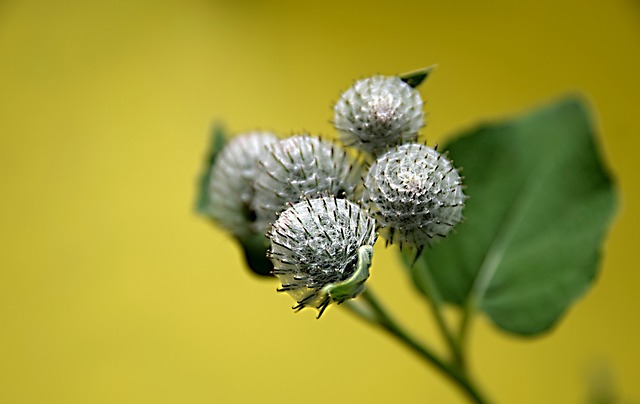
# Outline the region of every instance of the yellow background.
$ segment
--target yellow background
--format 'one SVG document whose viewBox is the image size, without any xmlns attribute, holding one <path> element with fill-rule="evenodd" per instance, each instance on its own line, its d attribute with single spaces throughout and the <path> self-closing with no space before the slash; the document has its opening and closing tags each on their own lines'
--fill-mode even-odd
<svg viewBox="0 0 640 404">
<path fill-rule="evenodd" d="M 502 403 L 584 403 L 595 379 L 608 379 L 624 400 L 640 400 L 640 355 L 638 237 L 640 86 L 640 4 L 635 0 L 588 1 L 382 2 L 311 2 L 170 0 L 90 1 L 2 1 L 0 8 L 0 403 L 189 403 L 464 402 L 459 392 L 397 343 L 334 307 L 316 322 L 312 310 L 293 315 L 289 296 L 275 293 L 276 283 L 250 277 L 231 238 L 193 214 L 194 187 L 213 120 L 220 119 L 234 132 L 257 128 L 272 129 L 283 134 L 304 130 L 333 136 L 330 106 L 354 79 L 377 73 L 396 74 L 435 63 L 440 67 L 421 89 L 430 121 L 423 133 L 431 145 L 480 120 L 510 116 L 569 92 L 585 93 L 597 111 L 604 154 L 622 190 L 621 210 L 609 236 L 599 281 L 552 332 L 538 339 L 517 339 L 497 331 L 484 319 L 473 323 L 472 371 L 489 396 Z M 441 348 L 428 313 L 402 275 L 393 250 L 377 249 L 371 285 L 415 331 Z"/>
</svg>

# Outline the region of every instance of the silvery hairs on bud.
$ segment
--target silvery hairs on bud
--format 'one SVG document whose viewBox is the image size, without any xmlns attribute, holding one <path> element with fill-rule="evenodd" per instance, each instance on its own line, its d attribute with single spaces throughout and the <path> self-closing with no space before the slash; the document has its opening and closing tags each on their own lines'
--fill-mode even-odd
<svg viewBox="0 0 640 404">
<path fill-rule="evenodd" d="M 236 237 L 243 238 L 253 233 L 253 223 L 256 215 L 252 212 L 250 205 L 254 195 L 252 184 L 257 172 L 257 163 L 261 156 L 266 153 L 266 146 L 278 140 L 275 135 L 267 132 L 250 132 L 232 138 L 221 151 L 211 169 L 209 188 L 209 209 L 213 218 L 218 224 Z"/>
<path fill-rule="evenodd" d="M 268 255 L 274 266 L 273 272 L 280 280 L 283 286 L 277 291 L 286 292 L 296 300 L 295 310 L 310 307 L 318 309 L 318 318 L 331 302 L 341 303 L 345 300 L 355 297 L 364 290 L 364 283 L 368 277 L 373 252 L 372 247 L 376 240 L 376 224 L 374 219 L 359 206 L 347 200 L 334 197 L 324 197 L 313 199 L 306 199 L 290 206 L 279 217 L 267 235 L 272 242 Z"/>
<path fill-rule="evenodd" d="M 341 135 L 345 145 L 352 146 L 375 156 L 385 151 L 388 147 L 403 143 L 415 141 L 419 130 L 423 125 L 424 114 L 422 109 L 423 103 L 419 92 L 407 84 L 398 77 L 374 76 L 356 82 L 353 86 L 344 92 L 334 108 L 334 125 Z"/>
<path fill-rule="evenodd" d="M 435 239 L 446 236 L 453 227 L 463 219 L 462 212 L 466 198 L 463 193 L 461 179 L 458 173 L 449 160 L 434 149 L 422 144 L 411 143 L 398 146 L 379 156 L 370 168 L 365 180 L 365 189 L 363 195 L 363 201 L 371 210 L 382 229 L 381 233 L 389 243 L 407 244 L 416 247 L 420 251 Z"/>
<path fill-rule="evenodd" d="M 361 179 L 361 166 L 340 147 L 333 143 L 306 135 L 297 135 L 279 141 L 268 146 L 268 152 L 260 161 L 260 166 L 254 182 L 255 195 L 252 206 L 257 215 L 256 232 L 266 232 L 277 218 L 277 214 L 286 209 L 287 202 L 295 203 L 305 197 L 315 197 L 319 194 L 334 195 L 354 200 L 359 197 L 355 194 Z"/>
</svg>

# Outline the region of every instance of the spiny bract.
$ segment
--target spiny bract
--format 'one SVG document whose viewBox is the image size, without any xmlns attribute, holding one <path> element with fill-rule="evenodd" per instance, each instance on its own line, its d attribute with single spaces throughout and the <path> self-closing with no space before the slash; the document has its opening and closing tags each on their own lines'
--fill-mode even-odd
<svg viewBox="0 0 640 404">
<path fill-rule="evenodd" d="M 377 155 L 385 151 L 388 147 L 416 140 L 418 131 L 422 127 L 424 115 L 422 108 L 423 104 L 419 92 L 397 77 L 373 76 L 356 82 L 351 88 L 344 92 L 334 108 L 334 125 L 341 135 L 345 145 L 354 147 L 372 154 Z"/>
<path fill-rule="evenodd" d="M 253 232 L 252 227 L 255 219 L 250 207 L 254 195 L 252 184 L 257 172 L 257 162 L 266 152 L 265 146 L 277 141 L 276 135 L 266 132 L 250 132 L 232 138 L 221 151 L 211 169 L 209 187 L 209 210 L 213 219 L 222 227 L 234 235 L 241 238 L 249 236 Z"/>
<path fill-rule="evenodd" d="M 379 157 L 370 168 L 365 180 L 365 190 L 363 194 L 363 201 L 371 210 L 382 229 L 382 233 L 389 243 L 398 242 L 401 246 L 405 243 L 417 247 L 419 251 L 438 237 L 444 237 L 457 223 L 461 222 L 465 198 L 462 189 L 460 177 L 450 161 L 435 150 L 425 145 L 412 143 L 402 145 L 388 151 Z"/>
<path fill-rule="evenodd" d="M 325 194 L 352 199 L 357 199 L 355 192 L 361 177 L 361 167 L 343 149 L 330 142 L 306 135 L 297 135 L 279 141 L 270 145 L 266 154 L 262 159 L 254 183 L 255 195 L 252 205 L 257 217 L 255 231 L 265 233 L 281 211 L 285 210 L 288 202 L 296 203 L 304 197 L 315 197 L 319 194 Z"/>
<path fill-rule="evenodd" d="M 338 199 L 333 196 L 313 199 L 307 199 L 292 205 L 279 216 L 268 235 L 271 241 L 271 248 L 268 254 L 274 265 L 273 273 L 280 279 L 282 286 L 278 291 L 285 291 L 295 299 L 297 303 L 293 308 L 299 310 L 307 306 L 315 308 L 319 311 L 318 318 L 327 306 L 334 300 L 326 288 L 351 278 L 356 270 L 359 250 L 364 246 L 373 246 L 377 237 L 375 220 L 357 205 L 344 199 Z M 352 295 L 346 298 L 354 297 L 365 289 L 363 284 L 358 284 Z"/>
</svg>

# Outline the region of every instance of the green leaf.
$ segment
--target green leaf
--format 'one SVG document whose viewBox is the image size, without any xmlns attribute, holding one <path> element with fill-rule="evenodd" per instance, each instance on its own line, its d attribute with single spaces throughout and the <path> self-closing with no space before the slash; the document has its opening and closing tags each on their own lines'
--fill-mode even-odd
<svg viewBox="0 0 640 404">
<path fill-rule="evenodd" d="M 399 75 L 399 78 L 413 88 L 415 88 L 421 84 L 429 75 L 435 68 L 436 64 L 428 67 L 417 70 Z"/>
<path fill-rule="evenodd" d="M 532 335 L 550 329 L 573 302 L 585 292 L 596 276 L 602 243 L 616 207 L 616 193 L 610 177 L 602 163 L 588 111 L 580 99 L 569 98 L 506 123 L 481 126 L 455 139 L 445 148 L 456 165 L 464 168 L 466 193 L 469 197 L 464 213 L 467 220 L 456 228 L 456 232 L 423 254 L 413 271 L 430 271 L 429 276 L 414 275 L 414 281 L 432 278 L 444 301 L 485 312 L 500 329 L 523 335 Z"/>
<path fill-rule="evenodd" d="M 372 263 L 373 251 L 373 247 L 369 245 L 362 245 L 357 252 L 357 260 L 354 273 L 344 281 L 333 284 L 329 284 L 323 288 L 323 291 L 327 293 L 331 298 L 332 301 L 336 301 L 340 304 L 346 300 L 355 297 L 364 291 L 364 284 L 370 275 L 370 268 Z"/>
<path fill-rule="evenodd" d="M 196 200 L 196 212 L 201 215 L 207 217 L 211 216 L 209 209 L 209 186 L 211 169 L 219 153 L 226 143 L 226 137 L 224 127 L 217 122 L 213 127 L 210 143 L 209 150 L 207 151 L 205 160 L 198 182 Z"/>
</svg>

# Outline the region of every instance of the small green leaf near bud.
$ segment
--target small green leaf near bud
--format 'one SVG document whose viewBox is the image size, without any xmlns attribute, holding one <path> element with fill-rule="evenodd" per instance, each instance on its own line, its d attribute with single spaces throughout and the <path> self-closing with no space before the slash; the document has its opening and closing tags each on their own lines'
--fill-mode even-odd
<svg viewBox="0 0 640 404">
<path fill-rule="evenodd" d="M 369 276 L 369 269 L 372 263 L 373 253 L 373 247 L 369 245 L 363 245 L 358 250 L 358 257 L 355 271 L 352 276 L 345 280 L 335 284 L 330 284 L 324 287 L 323 291 L 327 293 L 331 298 L 331 300 L 341 303 L 348 299 L 354 298 L 363 292 L 365 287 L 364 284 Z"/>
<path fill-rule="evenodd" d="M 196 203 L 196 212 L 201 215 L 208 217 L 212 217 L 212 208 L 210 204 L 210 193 L 209 189 L 211 172 L 211 168 L 214 164 L 220 152 L 227 141 L 224 128 L 221 124 L 217 123 L 213 125 L 213 128 L 208 152 L 207 152 L 204 166 L 199 179 L 198 184 Z"/>
<path fill-rule="evenodd" d="M 418 87 L 425 80 L 426 80 L 433 70 L 435 69 L 436 65 L 433 65 L 428 67 L 410 72 L 399 75 L 399 78 L 413 88 Z"/>
</svg>

